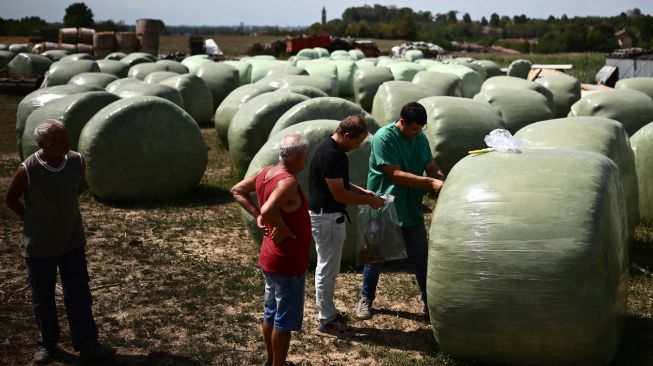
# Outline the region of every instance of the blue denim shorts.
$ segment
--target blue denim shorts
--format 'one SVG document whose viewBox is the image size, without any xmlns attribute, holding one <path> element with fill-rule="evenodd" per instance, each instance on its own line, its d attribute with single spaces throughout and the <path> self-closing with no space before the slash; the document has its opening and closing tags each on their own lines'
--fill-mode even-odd
<svg viewBox="0 0 653 366">
<path fill-rule="evenodd" d="M 297 276 L 284 276 L 262 271 L 265 279 L 265 292 L 263 321 L 273 325 L 276 330 L 281 331 L 297 331 L 301 329 L 303 317 L 305 285 L 305 274 Z"/>
</svg>

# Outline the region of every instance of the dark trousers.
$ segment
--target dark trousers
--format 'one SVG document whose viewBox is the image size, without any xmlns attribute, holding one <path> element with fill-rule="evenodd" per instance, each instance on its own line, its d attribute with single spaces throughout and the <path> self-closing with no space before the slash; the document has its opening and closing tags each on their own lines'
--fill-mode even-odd
<svg viewBox="0 0 653 366">
<path fill-rule="evenodd" d="M 38 343 L 47 348 L 54 348 L 59 340 L 60 332 L 55 301 L 55 288 L 58 266 L 62 285 L 67 316 L 74 347 L 77 350 L 97 341 L 98 334 L 97 327 L 92 314 L 92 299 L 89 287 L 89 279 L 85 251 L 83 247 L 56 257 L 38 258 L 25 258 L 28 274 L 28 282 L 32 289 L 32 302 L 37 324 L 41 333 Z"/>
</svg>

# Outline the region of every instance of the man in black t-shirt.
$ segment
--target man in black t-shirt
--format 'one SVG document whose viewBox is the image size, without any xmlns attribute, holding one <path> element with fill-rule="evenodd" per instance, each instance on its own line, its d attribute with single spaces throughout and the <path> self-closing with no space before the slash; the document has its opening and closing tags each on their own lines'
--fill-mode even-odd
<svg viewBox="0 0 653 366">
<path fill-rule="evenodd" d="M 350 183 L 347 152 L 358 148 L 368 135 L 367 127 L 363 115 L 353 115 L 342 120 L 334 134 L 321 141 L 317 146 L 311 161 L 309 173 L 309 208 L 311 219 L 313 238 L 316 244 L 317 264 L 315 275 L 316 299 L 318 314 L 318 334 L 333 337 L 345 337 L 353 335 L 354 331 L 341 320 L 334 304 L 334 296 L 335 280 L 340 268 L 342 249 L 346 234 L 346 204 L 367 204 L 374 208 L 380 208 L 385 201 L 372 192 Z"/>
</svg>

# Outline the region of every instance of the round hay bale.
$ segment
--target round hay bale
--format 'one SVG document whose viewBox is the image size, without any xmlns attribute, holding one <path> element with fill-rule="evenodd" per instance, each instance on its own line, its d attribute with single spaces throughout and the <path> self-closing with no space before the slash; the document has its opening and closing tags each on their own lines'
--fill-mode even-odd
<svg viewBox="0 0 653 366">
<path fill-rule="evenodd" d="M 283 76 L 267 77 L 258 81 L 257 84 L 261 84 L 268 85 L 274 89 L 283 88 L 290 86 L 297 85 L 311 86 L 319 89 L 331 96 L 338 96 L 337 81 L 318 76 L 300 75 L 281 75 Z"/>
<path fill-rule="evenodd" d="M 143 63 L 152 63 L 156 62 L 156 58 L 150 54 L 142 52 L 133 52 L 118 60 L 121 62 L 125 63 L 131 67 Z"/>
<path fill-rule="evenodd" d="M 321 61 L 314 61 L 316 62 L 306 63 L 302 66 L 310 76 L 314 76 L 323 77 L 332 80 L 336 83 L 338 82 L 338 75 L 337 66 L 332 64 Z"/>
<path fill-rule="evenodd" d="M 602 117 L 616 120 L 622 123 L 627 133 L 631 136 L 641 128 L 653 120 L 653 100 L 643 93 L 636 90 L 619 89 L 610 91 L 594 93 L 586 95 L 577 102 L 572 105 L 569 116 L 589 116 Z"/>
<path fill-rule="evenodd" d="M 36 152 L 39 148 L 34 136 L 34 129 L 46 119 L 55 119 L 63 123 L 67 130 L 71 150 L 77 150 L 79 137 L 82 129 L 95 113 L 106 106 L 120 99 L 118 96 L 104 91 L 93 91 L 84 93 L 66 96 L 40 107 L 30 114 L 26 121 L 24 132 L 22 138 L 22 142 L 23 156 L 28 156 Z"/>
<path fill-rule="evenodd" d="M 468 155 L 468 151 L 487 147 L 484 141 L 484 137 L 493 130 L 499 128 L 505 128 L 505 124 L 498 110 L 487 103 L 464 98 L 441 96 L 434 96 L 417 101 L 425 107 L 427 114 L 427 129 L 423 132 L 427 137 L 435 161 L 446 175 L 456 163 Z"/>
<path fill-rule="evenodd" d="M 9 62 L 17 55 L 12 52 L 3 50 L 0 50 L 0 69 L 4 69 L 9 63 Z"/>
<path fill-rule="evenodd" d="M 428 68 L 434 65 L 440 65 L 444 64 L 442 62 L 431 59 L 420 59 L 415 62 L 425 67 L 428 71 Z"/>
<path fill-rule="evenodd" d="M 374 134 L 380 127 L 377 121 L 363 109 L 358 105 L 348 100 L 336 97 L 322 97 L 307 100 L 297 104 L 284 113 L 276 122 L 270 133 L 271 136 L 288 127 L 306 121 L 323 119 L 336 120 L 340 121 L 346 117 L 353 115 L 364 115 L 369 133 Z"/>
<path fill-rule="evenodd" d="M 315 120 L 300 123 L 289 127 L 270 137 L 252 160 L 245 175 L 250 176 L 255 174 L 266 166 L 274 164 L 278 161 L 278 146 L 282 138 L 290 134 L 297 133 L 301 135 L 309 141 L 309 150 L 304 170 L 297 175 L 297 179 L 304 193 L 308 195 L 308 184 L 311 159 L 317 144 L 323 139 L 333 134 L 340 121 L 332 120 Z M 363 141 L 359 148 L 348 153 L 350 177 L 351 183 L 366 188 L 369 159 L 371 148 L 371 135 Z M 347 233 L 343 247 L 341 263 L 355 266 L 356 258 L 356 249 L 357 227 L 356 219 L 346 223 Z M 262 237 L 255 223 L 254 218 L 245 211 L 241 210 L 242 216 L 248 230 L 256 242 L 260 244 Z M 357 206 L 350 204 L 347 208 L 350 217 L 355 218 L 358 212 Z M 314 246 L 312 246 L 311 261 L 315 262 L 316 258 Z"/>
<path fill-rule="evenodd" d="M 77 51 L 77 44 L 65 43 L 60 43 L 59 46 L 60 49 L 67 51 L 70 53 L 76 53 Z"/>
<path fill-rule="evenodd" d="M 507 76 L 518 77 L 516 78 L 527 79 L 532 66 L 532 62 L 528 60 L 519 59 L 512 62 L 508 67 Z"/>
<path fill-rule="evenodd" d="M 180 94 L 183 100 L 184 109 L 201 126 L 209 125 L 213 116 L 213 99 L 211 91 L 204 80 L 196 75 L 187 74 L 184 74 L 163 80 L 158 84 L 168 86 L 177 90 Z"/>
<path fill-rule="evenodd" d="M 486 79 L 489 78 L 497 76 L 502 76 L 503 74 L 500 68 L 495 62 L 488 60 L 477 60 L 474 62 L 478 64 L 485 70 L 486 78 Z"/>
<path fill-rule="evenodd" d="M 112 52 L 105 57 L 106 60 L 114 60 L 118 61 L 122 59 L 127 56 L 127 54 L 123 52 Z"/>
<path fill-rule="evenodd" d="M 67 55 L 60 59 L 60 61 L 69 61 L 86 60 L 90 60 L 95 61 L 94 57 L 91 55 L 87 53 L 81 53 L 81 50 L 80 52 Z"/>
<path fill-rule="evenodd" d="M 561 73 L 544 76 L 534 81 L 544 86 L 553 94 L 553 110 L 555 118 L 561 118 L 566 117 L 569 113 L 572 105 L 580 99 L 581 95 L 580 82 L 574 77 Z"/>
<path fill-rule="evenodd" d="M 499 110 L 505 123 L 505 128 L 513 134 L 522 128 L 532 123 L 551 119 L 555 116 L 549 107 L 548 99 L 543 95 L 533 90 L 514 88 L 495 88 L 493 89 L 483 90 L 476 95 L 473 99 L 478 101 L 485 102 L 490 104 Z"/>
<path fill-rule="evenodd" d="M 348 51 L 344 50 L 334 50 L 330 55 L 331 60 L 351 60 L 351 56 L 349 55 Z"/>
<path fill-rule="evenodd" d="M 198 66 L 205 63 L 212 63 L 214 62 L 208 55 L 204 54 L 199 54 L 197 55 L 189 56 L 185 58 L 181 61 L 182 65 L 186 66 L 188 69 L 190 74 L 196 74 Z"/>
<path fill-rule="evenodd" d="M 96 50 L 110 50 L 107 54 L 115 50 L 115 32 L 111 31 L 106 32 L 96 32 L 93 37 L 93 45 Z"/>
<path fill-rule="evenodd" d="M 252 67 L 251 64 L 245 61 L 224 61 L 223 64 L 229 65 L 237 69 L 239 74 L 240 82 L 240 86 L 248 84 L 251 82 L 251 71 Z"/>
<path fill-rule="evenodd" d="M 65 43 L 74 44 L 78 43 L 79 39 L 78 30 L 77 28 L 60 28 L 59 31 L 59 43 Z"/>
<path fill-rule="evenodd" d="M 276 66 L 272 68 L 267 72 L 266 77 L 272 76 L 295 75 L 308 75 L 307 71 L 302 68 L 290 65 L 283 65 L 281 66 Z"/>
<path fill-rule="evenodd" d="M 328 95 L 323 91 L 314 87 L 301 85 L 296 85 L 292 86 L 289 86 L 277 89 L 280 90 L 287 91 L 306 96 L 310 98 L 327 97 Z"/>
<path fill-rule="evenodd" d="M 267 140 L 275 124 L 283 114 L 295 105 L 309 99 L 305 96 L 285 91 L 277 91 L 256 96 L 244 104 L 234 115 L 228 130 L 228 137 L 229 151 L 235 170 L 240 173 L 244 172 L 254 156 Z"/>
<path fill-rule="evenodd" d="M 199 65 L 196 71 L 196 75 L 204 81 L 210 91 L 212 97 L 212 101 L 211 118 L 214 112 L 226 97 L 228 95 L 239 86 L 240 80 L 238 71 L 235 67 L 222 63 L 217 63 L 206 63 Z"/>
<path fill-rule="evenodd" d="M 144 50 L 149 50 L 158 51 L 159 45 L 159 33 L 143 33 L 141 34 L 137 34 L 138 46 L 139 44 L 139 49 Z M 155 52 L 154 55 L 155 57 L 158 52 Z"/>
<path fill-rule="evenodd" d="M 146 76 L 153 72 L 160 71 L 168 71 L 168 67 L 166 65 L 152 62 L 142 63 L 131 66 L 128 73 L 128 77 L 137 79 L 144 80 Z"/>
<path fill-rule="evenodd" d="M 171 60 L 160 60 L 156 61 L 157 64 L 161 64 L 166 66 L 168 71 L 170 71 L 174 72 L 178 74 L 184 74 L 189 73 L 189 71 L 188 67 L 177 61 Z"/>
<path fill-rule="evenodd" d="M 172 77 L 178 76 L 180 74 L 170 71 L 156 71 L 149 74 L 145 77 L 144 82 L 150 84 L 156 84 L 162 81 Z"/>
<path fill-rule="evenodd" d="M 639 193 L 638 191 L 640 219 L 649 222 L 653 222 L 653 123 L 649 123 L 633 134 L 630 140 L 634 153 Z"/>
<path fill-rule="evenodd" d="M 45 77 L 44 84 L 46 86 L 66 85 L 72 77 L 78 74 L 88 72 L 100 72 L 99 66 L 95 61 L 89 60 L 71 60 L 69 61 L 61 61 L 52 63 Z"/>
<path fill-rule="evenodd" d="M 360 60 L 355 61 L 356 65 L 357 65 L 357 69 L 366 68 L 375 68 L 376 66 L 374 62 L 364 59 Z"/>
<path fill-rule="evenodd" d="M 388 66 L 393 74 L 395 80 L 404 81 L 412 81 L 414 77 L 418 72 L 425 71 L 424 67 L 418 64 L 411 62 L 400 62 L 398 63 L 394 63 Z"/>
<path fill-rule="evenodd" d="M 511 88 L 528 89 L 533 90 L 541 94 L 547 98 L 550 107 L 553 108 L 553 95 L 551 91 L 543 85 L 532 81 L 510 76 L 498 76 L 486 80 L 482 85 L 481 89 L 482 91 L 500 88 Z"/>
<path fill-rule="evenodd" d="M 80 43 L 78 43 L 77 46 L 77 52 L 87 54 L 92 57 L 88 58 L 91 59 L 95 60 L 95 58 L 93 55 L 93 46 L 91 45 Z"/>
<path fill-rule="evenodd" d="M 48 58 L 44 56 L 28 53 L 19 53 L 8 62 L 6 67 L 11 75 L 23 76 L 34 75 L 42 76 L 52 66 L 52 61 Z"/>
<path fill-rule="evenodd" d="M 433 71 L 419 71 L 414 77 L 412 81 L 413 83 L 427 87 L 433 90 L 435 96 L 449 96 L 462 97 L 462 86 L 461 79 L 455 75 L 450 73 L 437 72 Z"/>
<path fill-rule="evenodd" d="M 18 148 L 18 152 L 22 161 L 24 157 L 22 154 L 22 138 L 24 131 L 26 121 L 30 114 L 38 108 L 45 105 L 50 102 L 64 97 L 70 95 L 102 90 L 92 86 L 66 85 L 55 86 L 38 89 L 24 97 L 19 103 L 17 107 L 16 120 L 16 139 Z"/>
<path fill-rule="evenodd" d="M 237 88 L 228 95 L 217 108 L 214 117 L 214 124 L 221 144 L 225 149 L 229 149 L 228 140 L 228 131 L 232 120 L 237 111 L 241 109 L 243 105 L 251 99 L 261 94 L 273 91 L 276 89 L 268 85 L 260 84 L 247 84 Z"/>
<path fill-rule="evenodd" d="M 449 73 L 457 76 L 461 81 L 462 93 L 464 98 L 471 98 L 479 92 L 483 83 L 483 80 L 480 74 L 467 66 L 458 64 L 433 64 L 426 70 L 444 73 Z"/>
<path fill-rule="evenodd" d="M 297 53 L 298 58 L 299 57 L 304 57 L 308 59 L 315 59 L 319 58 L 318 53 L 315 49 L 306 48 L 301 50 Z"/>
<path fill-rule="evenodd" d="M 145 201 L 169 199 L 186 193 L 196 187 L 203 176 L 207 163 L 207 148 L 198 125 L 189 115 L 176 105 L 164 99 L 150 96 L 143 96 L 116 101 L 98 111 L 82 130 L 79 141 L 79 152 L 86 158 L 86 178 L 91 192 L 102 200 L 111 201 Z"/>
<path fill-rule="evenodd" d="M 129 54 L 137 51 L 138 47 L 138 44 L 135 32 L 115 32 L 116 51 L 123 52 Z"/>
<path fill-rule="evenodd" d="M 372 112 L 374 98 L 380 86 L 387 81 L 391 81 L 395 79 L 389 68 L 385 67 L 375 67 L 373 68 L 358 69 L 354 74 L 353 81 L 354 97 L 354 101 L 360 105 L 364 109 L 369 112 Z"/>
<path fill-rule="evenodd" d="M 404 53 L 404 58 L 410 62 L 414 62 L 425 57 L 421 50 L 409 50 Z"/>
<path fill-rule="evenodd" d="M 8 51 L 8 45 L 1 43 L 0 44 L 0 51 Z"/>
<path fill-rule="evenodd" d="M 55 49 L 51 49 L 45 51 L 40 54 L 50 59 L 52 62 L 56 62 L 60 60 L 64 57 L 70 54 L 69 52 L 65 50 Z"/>
<path fill-rule="evenodd" d="M 103 89 L 113 81 L 118 80 L 117 76 L 110 74 L 98 72 L 92 73 L 84 73 L 78 74 L 71 78 L 68 84 L 77 85 L 85 85 L 94 86 Z"/>
<path fill-rule="evenodd" d="M 360 50 L 356 49 L 353 49 L 348 51 L 349 57 L 353 60 L 358 61 L 356 60 L 361 60 L 365 58 L 365 54 Z"/>
<path fill-rule="evenodd" d="M 314 47 L 313 50 L 315 50 L 317 53 L 318 58 L 326 58 L 330 57 L 330 54 L 328 50 L 324 48 L 320 47 Z"/>
<path fill-rule="evenodd" d="M 400 116 L 400 111 L 405 104 L 429 97 L 434 96 L 434 91 L 427 87 L 409 82 L 405 81 L 387 81 L 380 86 L 374 97 L 372 109 L 372 114 L 377 122 L 382 126 L 392 122 L 398 120 Z"/>
<path fill-rule="evenodd" d="M 485 69 L 482 65 L 471 58 L 455 58 L 450 61 L 450 64 L 456 64 L 466 66 L 477 72 L 480 76 L 483 81 L 487 79 L 487 73 Z"/>
<path fill-rule="evenodd" d="M 105 59 L 96 61 L 101 73 L 111 74 L 119 78 L 126 78 L 129 72 L 130 66 L 124 63 L 117 60 Z"/>
<path fill-rule="evenodd" d="M 167 100 L 173 103 L 183 109 L 185 108 L 184 100 L 179 90 L 167 85 L 157 84 L 147 84 L 141 81 L 133 82 L 119 82 L 124 79 L 120 79 L 115 81 L 107 86 L 107 91 L 115 94 L 124 99 L 127 98 L 132 98 L 140 96 L 156 96 Z"/>
<path fill-rule="evenodd" d="M 136 20 L 136 24 L 135 31 L 138 34 L 150 33 L 154 33 L 158 34 L 161 30 L 161 21 L 157 19 L 151 19 L 141 18 Z"/>
<path fill-rule="evenodd" d="M 354 61 L 350 60 L 336 60 L 329 62 L 334 65 L 335 65 L 337 69 L 338 81 L 338 96 L 343 97 L 350 97 L 354 95 L 353 80 L 354 74 L 358 67 Z"/>
<path fill-rule="evenodd" d="M 254 83 L 265 77 L 269 71 L 275 67 L 282 66 L 293 65 L 288 63 L 288 61 L 283 61 L 274 59 L 264 58 L 259 58 L 255 57 L 247 61 L 252 65 L 251 76 L 251 83 Z"/>
<path fill-rule="evenodd" d="M 615 89 L 620 90 L 636 90 L 646 94 L 653 100 L 653 77 L 636 77 L 634 78 L 622 79 L 618 81 L 615 85 Z"/>
<path fill-rule="evenodd" d="M 122 78 L 109 83 L 105 88 L 105 90 L 111 93 L 113 93 L 117 90 L 121 89 L 122 88 L 124 84 L 140 84 L 144 82 L 142 81 L 137 79 L 131 78 Z"/>
<path fill-rule="evenodd" d="M 514 136 L 530 141 L 523 149 L 556 149 L 574 150 L 597 153 L 613 160 L 618 167 L 624 190 L 628 216 L 629 227 L 632 232 L 639 223 L 638 194 L 638 184 L 634 156 L 629 141 L 622 124 L 614 120 L 597 117 L 567 117 L 569 118 L 554 119 L 531 124 L 518 131 Z"/>
</svg>

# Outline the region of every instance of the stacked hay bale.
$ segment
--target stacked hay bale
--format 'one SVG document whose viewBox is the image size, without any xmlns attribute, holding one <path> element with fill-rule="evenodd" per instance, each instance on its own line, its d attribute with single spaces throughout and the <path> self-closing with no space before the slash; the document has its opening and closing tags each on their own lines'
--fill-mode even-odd
<svg viewBox="0 0 653 366">
<path fill-rule="evenodd" d="M 116 51 L 121 52 L 128 54 L 134 52 L 138 51 L 138 44 L 135 32 L 116 32 L 115 35 Z"/>
<path fill-rule="evenodd" d="M 93 45 L 95 30 L 91 28 L 78 28 L 78 35 L 77 52 L 84 53 L 93 54 Z"/>
<path fill-rule="evenodd" d="M 149 53 L 155 56 L 158 56 L 159 40 L 159 36 L 161 21 L 156 19 L 136 19 L 136 35 L 140 51 Z"/>
<path fill-rule="evenodd" d="M 111 53 L 115 51 L 116 43 L 115 32 L 98 32 L 94 34 L 93 41 L 93 49 L 95 57 L 99 59 L 104 58 Z"/>
<path fill-rule="evenodd" d="M 59 48 L 73 53 L 77 52 L 78 32 L 77 28 L 59 28 Z"/>
</svg>

